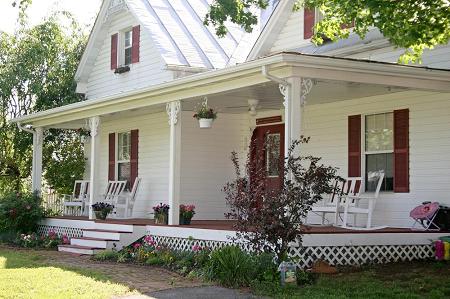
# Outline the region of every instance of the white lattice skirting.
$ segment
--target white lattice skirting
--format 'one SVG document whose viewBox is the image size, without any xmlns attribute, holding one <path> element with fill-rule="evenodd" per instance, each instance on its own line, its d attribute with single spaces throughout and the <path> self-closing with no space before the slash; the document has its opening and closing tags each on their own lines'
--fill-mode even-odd
<svg viewBox="0 0 450 299">
<path fill-rule="evenodd" d="M 37 231 L 39 235 L 47 235 L 50 231 L 54 231 L 59 236 L 65 235 L 69 237 L 69 238 L 80 237 L 82 236 L 82 229 L 80 228 L 67 227 L 59 226 L 39 225 L 38 227 L 38 231 Z"/>
<path fill-rule="evenodd" d="M 353 266 L 367 264 L 417 260 L 431 258 L 434 253 L 432 245 L 375 245 L 371 246 L 313 246 L 300 248 L 298 247 L 291 247 L 289 255 L 299 261 L 298 265 L 302 268 L 310 267 L 314 261 L 321 259 L 326 261 L 331 265 L 351 265 Z M 153 235 L 156 242 L 164 244 L 170 248 L 176 250 L 191 250 L 192 246 L 196 244 L 202 246 L 206 246 L 212 249 L 216 249 L 233 243 L 229 242 L 224 242 L 171 237 Z M 249 250 L 248 246 L 241 244 L 244 250 Z"/>
</svg>

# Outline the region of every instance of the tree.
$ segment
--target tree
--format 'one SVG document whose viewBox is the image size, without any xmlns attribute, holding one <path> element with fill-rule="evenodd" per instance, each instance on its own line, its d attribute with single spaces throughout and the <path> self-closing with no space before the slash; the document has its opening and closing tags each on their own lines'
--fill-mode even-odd
<svg viewBox="0 0 450 299">
<path fill-rule="evenodd" d="M 446 0 L 417 0 L 403 1 L 381 0 L 297 0 L 293 8 L 295 11 L 302 7 L 313 8 L 319 8 L 324 17 L 315 26 L 315 33 L 312 40 L 315 44 L 319 45 L 323 43 L 325 37 L 334 41 L 343 38 L 347 38 L 350 32 L 349 27 L 341 25 L 354 23 L 353 29 L 362 39 L 371 27 L 377 27 L 380 31 L 394 46 L 407 49 L 398 61 L 403 63 L 414 62 L 420 62 L 424 49 L 432 49 L 436 46 L 447 44 L 450 38 L 450 2 Z M 252 32 L 252 27 L 257 24 L 256 14 L 252 13 L 252 8 L 266 8 L 269 0 L 215 0 L 205 18 L 205 23 L 214 25 L 219 36 L 223 36 L 227 31 L 224 23 L 228 20 L 240 25 L 248 32 Z"/>
<path fill-rule="evenodd" d="M 310 156 L 297 155 L 301 145 L 308 142 L 309 138 L 302 137 L 290 146 L 288 158 L 279 164 L 283 165 L 284 179 L 280 190 L 266 188 L 266 170 L 262 160 L 264 155 L 249 153 L 245 166 L 244 176 L 239 167 L 240 163 L 236 153 L 232 152 L 232 161 L 235 168 L 236 178 L 224 186 L 223 190 L 226 195 L 226 201 L 230 208 L 230 212 L 226 214 L 226 218 L 236 220 L 235 228 L 237 232 L 237 238 L 248 242 L 254 251 L 259 252 L 276 253 L 278 263 L 286 260 L 290 243 L 296 241 L 301 247 L 302 239 L 300 228 L 313 204 L 321 200 L 323 195 L 332 192 L 333 188 L 332 180 L 339 179 L 336 167 L 326 166 L 320 163 L 321 158 Z"/>
<path fill-rule="evenodd" d="M 32 135 L 26 132 L 21 132 L 16 125 L 8 122 L 10 119 L 43 110 L 79 101 L 83 98 L 75 93 L 76 83 L 73 78 L 86 42 L 86 37 L 82 29 L 68 12 L 60 12 L 51 16 L 38 25 L 30 28 L 27 27 L 26 14 L 20 16 L 26 20 L 21 20 L 15 34 L 0 32 L 0 194 L 12 191 L 22 191 L 29 180 L 31 171 L 32 141 Z M 61 171 L 70 171 L 64 162 L 68 160 L 53 153 L 62 147 L 80 146 L 79 139 L 74 132 L 64 132 L 53 130 L 46 131 L 44 146 L 44 173 L 47 181 L 51 181 L 51 172 L 46 172 L 47 166 L 53 161 Z M 77 165 L 84 165 L 85 161 L 77 154 Z M 82 175 L 84 171 L 79 171 L 80 167 L 74 167 L 74 175 Z M 30 1 L 21 1 L 21 5 L 25 5 Z"/>
</svg>

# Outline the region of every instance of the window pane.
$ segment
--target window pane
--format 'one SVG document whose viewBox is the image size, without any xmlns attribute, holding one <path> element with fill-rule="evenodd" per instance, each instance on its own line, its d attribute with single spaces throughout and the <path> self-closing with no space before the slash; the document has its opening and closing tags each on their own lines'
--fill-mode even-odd
<svg viewBox="0 0 450 299">
<path fill-rule="evenodd" d="M 124 43 L 125 48 L 133 46 L 132 45 L 132 32 L 130 31 L 126 31 L 124 35 L 125 39 L 125 45 Z"/>
<path fill-rule="evenodd" d="M 387 153 L 385 154 L 372 154 L 366 155 L 366 190 L 371 192 L 375 191 L 377 183 L 377 179 L 380 172 L 384 173 L 385 177 L 382 185 L 380 191 L 393 191 L 393 153 Z"/>
<path fill-rule="evenodd" d="M 118 180 L 125 181 L 129 181 L 130 177 L 130 163 L 128 162 L 124 163 L 119 163 L 118 166 Z"/>
<path fill-rule="evenodd" d="M 370 115 L 366 116 L 365 121 L 365 141 L 366 151 L 376 151 L 393 150 L 393 113 L 384 113 L 382 114 Z"/>
<path fill-rule="evenodd" d="M 278 133 L 274 134 L 268 134 L 266 140 L 267 144 L 266 145 L 266 164 L 267 176 L 272 177 L 278 177 L 280 173 L 280 139 L 280 135 L 281 134 Z"/>
<path fill-rule="evenodd" d="M 127 65 L 131 64 L 132 48 L 126 48 L 125 51 L 124 64 Z"/>
<path fill-rule="evenodd" d="M 130 132 L 125 132 L 127 133 L 119 133 L 118 136 L 118 160 L 121 161 L 126 161 L 130 159 L 130 145 L 131 137 Z"/>
</svg>

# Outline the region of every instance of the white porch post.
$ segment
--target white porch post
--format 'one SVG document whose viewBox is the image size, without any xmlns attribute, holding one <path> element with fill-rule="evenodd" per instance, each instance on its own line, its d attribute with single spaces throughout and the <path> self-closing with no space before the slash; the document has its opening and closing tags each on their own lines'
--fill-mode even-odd
<svg viewBox="0 0 450 299">
<path fill-rule="evenodd" d="M 33 136 L 33 149 L 32 172 L 32 192 L 37 192 L 40 196 L 42 188 L 42 159 L 43 137 L 43 131 L 44 131 L 42 127 L 36 127 Z"/>
<path fill-rule="evenodd" d="M 89 220 L 94 218 L 92 207 L 92 205 L 95 201 L 96 196 L 98 195 L 99 181 L 99 170 L 97 166 L 99 158 L 100 136 L 100 116 L 95 116 L 90 118 L 89 119 L 89 125 L 91 140 L 90 170 L 90 184 L 89 186 L 90 190 L 89 201 Z"/>
<path fill-rule="evenodd" d="M 280 91 L 284 97 L 285 119 L 285 157 L 288 157 L 289 148 L 292 144 L 292 142 L 299 139 L 301 134 L 301 127 L 303 108 L 305 101 L 306 95 L 310 92 L 312 85 L 311 79 L 296 77 L 291 77 L 286 80 L 287 84 L 280 84 Z"/>
<path fill-rule="evenodd" d="M 180 122 L 181 118 L 181 101 L 174 101 L 167 104 L 166 108 L 169 118 L 170 131 L 169 172 L 169 188 L 168 192 L 169 198 L 169 225 L 179 225 L 180 186 L 180 165 L 181 143 L 181 126 Z"/>
</svg>

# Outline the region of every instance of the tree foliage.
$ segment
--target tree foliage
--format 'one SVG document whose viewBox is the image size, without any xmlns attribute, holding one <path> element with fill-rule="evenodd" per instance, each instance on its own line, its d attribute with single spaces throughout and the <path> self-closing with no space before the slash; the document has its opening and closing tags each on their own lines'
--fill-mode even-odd
<svg viewBox="0 0 450 299">
<path fill-rule="evenodd" d="M 74 79 L 74 75 L 86 41 L 83 30 L 68 12 L 59 12 L 47 18 L 40 24 L 33 27 L 27 27 L 26 15 L 24 11 L 19 27 L 13 35 L 0 31 L 0 193 L 23 190 L 31 174 L 32 150 L 32 135 L 19 130 L 16 125 L 8 122 L 10 119 L 82 100 L 75 92 L 76 83 Z M 64 132 L 52 130 L 45 133 L 44 151 L 46 155 L 44 170 L 53 162 L 59 165 L 61 171 L 70 171 L 65 165 L 66 160 L 57 154 L 53 155 L 53 150 L 59 151 L 55 148 L 80 146 L 78 139 L 73 132 L 68 132 L 63 139 Z M 31 1 L 20 1 L 21 9 Z M 77 160 L 79 165 L 84 164 L 84 158 Z M 53 179 L 46 176 L 48 182 Z M 54 171 L 54 167 L 59 167 L 54 165 L 50 169 Z M 80 171 L 74 174 L 79 175 Z"/>
<path fill-rule="evenodd" d="M 236 178 L 225 185 L 224 190 L 227 202 L 230 208 L 230 212 L 226 214 L 226 218 L 236 220 L 235 228 L 237 232 L 237 237 L 248 242 L 254 251 L 259 252 L 275 253 L 279 263 L 287 258 L 289 243 L 296 241 L 301 247 L 302 239 L 300 228 L 313 204 L 321 200 L 323 195 L 332 192 L 334 180 L 339 178 L 335 167 L 323 165 L 320 158 L 308 155 L 304 156 L 296 154 L 300 151 L 300 146 L 308 142 L 309 138 L 302 137 L 290 146 L 288 158 L 281 165 L 284 171 L 284 179 L 280 189 L 267 188 L 266 179 L 266 170 L 262 161 L 265 155 L 249 154 L 246 161 L 244 174 L 240 169 L 240 163 L 236 153 L 232 152 L 232 161 L 235 168 Z"/>
<path fill-rule="evenodd" d="M 438 45 L 448 44 L 450 37 L 450 2 L 446 0 L 417 0 L 403 1 L 381 0 L 297 0 L 293 8 L 295 10 L 304 7 L 310 8 L 314 7 L 319 8 L 324 17 L 315 27 L 315 34 L 312 41 L 319 45 L 323 43 L 325 37 L 333 41 L 348 37 L 350 31 L 348 27 L 341 25 L 354 23 L 354 30 L 362 39 L 372 27 L 377 27 L 384 36 L 396 47 L 405 48 L 405 52 L 400 58 L 400 62 L 406 63 L 411 62 L 420 62 L 424 49 L 432 49 Z M 210 8 L 210 12 L 206 15 L 205 24 L 213 24 L 218 35 L 223 36 L 227 31 L 224 23 L 229 20 L 240 25 L 247 31 L 251 32 L 253 26 L 257 24 L 256 14 L 251 13 L 250 8 L 266 8 L 268 0 L 215 0 Z"/>
</svg>

